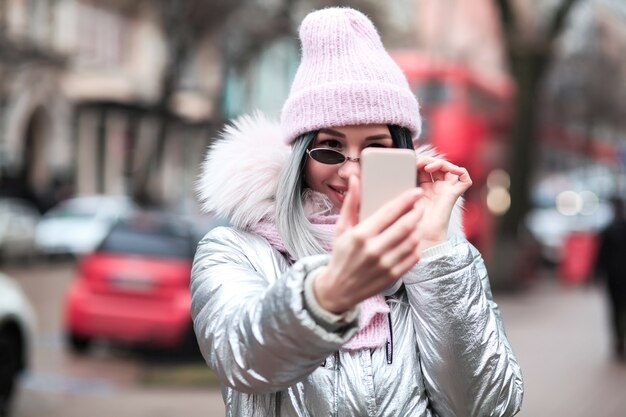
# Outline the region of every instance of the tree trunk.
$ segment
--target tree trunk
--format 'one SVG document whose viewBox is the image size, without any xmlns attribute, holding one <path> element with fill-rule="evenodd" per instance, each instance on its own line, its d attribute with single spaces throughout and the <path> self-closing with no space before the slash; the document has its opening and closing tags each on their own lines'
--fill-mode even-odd
<svg viewBox="0 0 626 417">
<path fill-rule="evenodd" d="M 493 286 L 499 290 L 514 290 L 530 278 L 526 276 L 520 276 L 522 270 L 531 273 L 522 262 L 531 262 L 528 258 L 529 251 L 533 251 L 533 245 L 528 234 L 524 231 L 524 218 L 530 207 L 530 191 L 531 177 L 536 168 L 537 156 L 536 148 L 538 140 L 537 136 L 537 112 L 539 91 L 549 56 L 541 51 L 531 50 L 519 50 L 511 58 L 518 89 L 515 101 L 515 115 L 508 157 L 509 164 L 511 203 L 510 209 L 500 221 L 499 230 L 490 260 L 490 276 Z"/>
<path fill-rule="evenodd" d="M 519 23 L 512 2 L 508 0 L 494 0 L 494 5 L 500 17 L 511 71 L 516 82 L 517 90 L 515 105 L 515 115 L 508 155 L 508 166 L 511 179 L 511 205 L 509 210 L 500 221 L 489 265 L 491 283 L 495 290 L 510 290 L 518 288 L 536 272 L 529 268 L 530 263 L 538 266 L 536 256 L 533 260 L 528 254 L 536 252 L 536 244 L 524 226 L 524 219 L 530 207 L 530 187 L 536 160 L 538 99 L 542 80 L 552 57 L 554 41 L 561 33 L 569 14 L 578 0 L 563 0 L 551 18 L 542 40 L 536 39 L 534 43 L 525 44 L 518 27 Z"/>
</svg>

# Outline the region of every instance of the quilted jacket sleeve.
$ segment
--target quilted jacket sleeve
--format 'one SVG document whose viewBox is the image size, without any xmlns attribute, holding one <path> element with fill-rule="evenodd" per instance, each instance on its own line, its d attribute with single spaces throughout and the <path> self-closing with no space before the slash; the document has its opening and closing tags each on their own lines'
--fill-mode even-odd
<svg viewBox="0 0 626 417">
<path fill-rule="evenodd" d="M 431 258 L 423 259 L 404 279 L 414 320 L 421 358 L 421 365 L 432 409 L 440 416 L 512 416 L 520 410 L 523 393 L 523 386 L 520 368 L 505 334 L 498 307 L 493 299 L 484 262 L 476 249 L 463 239 L 455 239 L 447 252 Z"/>
<path fill-rule="evenodd" d="M 323 255 L 305 258 L 288 267 L 282 258 L 262 238 L 228 228 L 218 228 L 212 230 L 200 243 L 194 261 L 190 285 L 192 300 L 191 312 L 200 349 L 207 363 L 218 375 L 222 383 L 242 392 L 255 393 L 266 393 L 279 391 L 302 379 L 315 370 L 326 357 L 334 352 L 357 331 L 357 320 L 332 333 L 319 325 L 303 305 L 304 280 L 312 272 L 327 262 L 328 256 Z"/>
</svg>

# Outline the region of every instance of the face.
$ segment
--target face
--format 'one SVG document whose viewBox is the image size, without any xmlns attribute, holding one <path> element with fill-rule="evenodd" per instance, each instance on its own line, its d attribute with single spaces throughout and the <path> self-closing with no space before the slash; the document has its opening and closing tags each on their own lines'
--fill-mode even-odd
<svg viewBox="0 0 626 417">
<path fill-rule="evenodd" d="M 320 130 L 309 149 L 322 148 L 329 148 L 334 149 L 351 158 L 359 158 L 362 150 L 368 147 L 383 147 L 390 148 L 394 145 L 388 127 L 384 125 L 359 125 L 357 126 L 335 127 Z M 309 188 L 325 194 L 332 202 L 335 212 L 339 211 L 344 200 L 344 196 L 348 189 L 349 177 L 353 175 L 360 177 L 360 162 L 349 160 L 341 164 L 330 165 L 319 162 L 307 155 L 305 165 L 305 181 Z"/>
</svg>

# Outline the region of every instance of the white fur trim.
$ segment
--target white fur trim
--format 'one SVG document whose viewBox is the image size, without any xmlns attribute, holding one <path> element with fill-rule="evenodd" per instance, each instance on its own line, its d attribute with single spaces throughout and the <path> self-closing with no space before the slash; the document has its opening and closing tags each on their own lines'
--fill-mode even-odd
<svg viewBox="0 0 626 417">
<path fill-rule="evenodd" d="M 209 149 L 202 167 L 202 172 L 196 188 L 203 211 L 215 213 L 220 216 L 227 217 L 233 226 L 244 229 L 257 223 L 266 216 L 274 216 L 275 203 L 274 198 L 280 173 L 290 153 L 290 148 L 283 143 L 279 123 L 268 120 L 260 111 L 250 115 L 245 115 L 235 120 L 232 125 L 226 126 L 220 136 Z"/>
<path fill-rule="evenodd" d="M 218 216 L 228 218 L 233 226 L 244 229 L 256 224 L 264 218 L 275 216 L 275 195 L 280 174 L 289 157 L 291 149 L 283 143 L 279 123 L 268 119 L 260 111 L 253 114 L 241 116 L 225 128 L 208 151 L 202 166 L 202 173 L 195 187 L 204 212 L 214 212 Z M 462 199 L 460 198 L 452 212 L 448 233 L 449 237 L 457 236 L 464 237 L 462 225 Z M 416 148 L 416 154 L 442 158 L 430 144 Z"/>
</svg>

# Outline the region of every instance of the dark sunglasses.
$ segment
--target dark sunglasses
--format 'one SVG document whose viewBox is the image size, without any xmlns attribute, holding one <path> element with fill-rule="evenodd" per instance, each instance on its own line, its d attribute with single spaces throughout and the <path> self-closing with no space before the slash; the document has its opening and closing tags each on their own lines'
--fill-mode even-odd
<svg viewBox="0 0 626 417">
<path fill-rule="evenodd" d="M 340 152 L 336 150 L 328 148 L 316 148 L 314 149 L 307 149 L 307 154 L 314 160 L 321 163 L 331 165 L 342 164 L 347 161 L 360 162 L 360 157 L 353 158 L 346 156 Z"/>
</svg>

